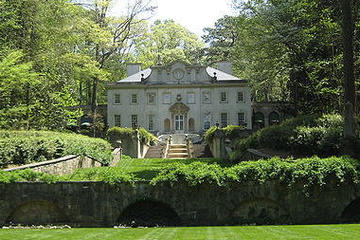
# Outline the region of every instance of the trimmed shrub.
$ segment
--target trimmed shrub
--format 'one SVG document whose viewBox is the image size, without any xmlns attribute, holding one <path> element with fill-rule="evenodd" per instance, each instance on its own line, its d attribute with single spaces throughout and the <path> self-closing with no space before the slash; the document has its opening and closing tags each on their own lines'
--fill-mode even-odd
<svg viewBox="0 0 360 240">
<path fill-rule="evenodd" d="M 54 175 L 38 172 L 28 169 L 10 172 L 0 171 L 0 183 L 7 183 L 28 181 L 29 182 L 41 182 L 52 183 L 64 181 L 100 181 L 105 182 L 110 184 L 123 183 L 132 183 L 137 179 L 131 174 L 121 171 L 119 168 L 103 167 L 101 168 L 96 168 L 78 169 L 75 173 L 66 175 L 64 176 Z"/>
<path fill-rule="evenodd" d="M 323 159 L 316 157 L 295 160 L 289 159 L 285 160 L 278 158 L 274 158 L 267 160 L 252 161 L 242 162 L 232 167 L 222 168 L 216 164 L 208 164 L 199 162 L 195 162 L 189 165 L 183 164 L 178 164 L 164 168 L 161 173 L 156 176 L 151 182 L 154 185 L 161 183 L 166 183 L 173 184 L 179 182 L 185 182 L 191 186 L 193 186 L 204 183 L 211 184 L 215 184 L 219 186 L 226 186 L 237 183 L 249 183 L 249 182 L 262 184 L 262 183 L 275 180 L 290 187 L 300 183 L 303 186 L 305 191 L 310 187 L 315 185 L 322 186 L 331 180 L 335 181 L 337 184 L 358 183 L 360 179 L 360 163 L 356 160 L 346 157 L 334 157 Z"/>
<path fill-rule="evenodd" d="M 109 140 L 113 147 L 117 147 L 120 145 L 116 142 L 120 140 L 123 141 L 130 138 L 135 138 L 136 134 L 136 130 L 135 130 L 131 128 L 127 128 L 113 127 L 114 128 L 110 128 L 107 132 L 107 139 Z M 153 134 L 149 133 L 146 129 L 142 128 L 139 128 L 138 130 L 140 141 L 143 144 L 150 144 L 150 145 L 154 144 L 157 140 L 157 139 Z"/>
<path fill-rule="evenodd" d="M 233 140 L 239 137 L 244 130 L 244 127 L 235 125 L 229 125 L 223 128 L 219 128 L 219 130 L 223 132 L 227 139 Z M 218 128 L 215 126 L 214 126 L 210 128 L 204 133 L 204 139 L 209 143 L 211 143 L 214 137 L 214 135 L 215 133 Z"/>
<path fill-rule="evenodd" d="M 0 167 L 5 167 L 13 164 L 18 165 L 27 164 L 33 162 L 39 162 L 53 159 L 69 155 L 75 155 L 86 156 L 102 162 L 105 164 L 109 162 L 112 158 L 111 151 L 111 145 L 106 141 L 101 139 L 88 137 L 83 135 L 45 131 L 0 131 Z"/>
<path fill-rule="evenodd" d="M 309 156 L 314 155 L 326 156 L 339 155 L 344 147 L 343 128 L 343 120 L 341 116 L 337 114 L 327 114 L 321 116 L 317 115 L 305 116 L 301 116 L 297 118 L 287 120 L 279 125 L 271 126 L 260 130 L 243 140 L 237 141 L 236 150 L 241 153 L 250 148 L 268 148 L 278 150 L 287 150 L 296 153 Z"/>
</svg>

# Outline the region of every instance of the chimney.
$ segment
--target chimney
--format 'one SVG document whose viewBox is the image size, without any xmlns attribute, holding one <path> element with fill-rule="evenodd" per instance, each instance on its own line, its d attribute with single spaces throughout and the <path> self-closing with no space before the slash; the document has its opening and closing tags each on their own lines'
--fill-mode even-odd
<svg viewBox="0 0 360 240">
<path fill-rule="evenodd" d="M 219 62 L 217 65 L 217 69 L 222 71 L 228 74 L 233 75 L 232 63 L 231 63 L 227 61 L 221 61 L 223 62 Z"/>
<path fill-rule="evenodd" d="M 128 77 L 137 73 L 141 71 L 141 64 L 139 63 L 131 63 L 127 64 L 127 77 Z"/>
</svg>

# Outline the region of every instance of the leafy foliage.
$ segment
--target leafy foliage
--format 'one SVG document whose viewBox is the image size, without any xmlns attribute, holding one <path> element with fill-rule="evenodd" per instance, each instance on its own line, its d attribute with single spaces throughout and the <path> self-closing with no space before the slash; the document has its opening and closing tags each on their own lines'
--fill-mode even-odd
<svg viewBox="0 0 360 240">
<path fill-rule="evenodd" d="M 162 63 L 166 65 L 176 61 L 182 61 L 189 64 L 198 60 L 200 51 L 203 46 L 203 44 L 194 33 L 192 33 L 184 27 L 176 23 L 172 20 L 157 20 L 151 27 L 149 32 L 142 37 L 136 40 L 137 61 L 143 63 L 144 67 L 155 66 L 160 58 Z"/>
<path fill-rule="evenodd" d="M 107 130 L 107 138 L 111 143 L 113 147 L 117 147 L 118 145 L 117 141 L 131 138 L 135 138 L 136 134 L 136 131 L 138 131 L 140 142 L 144 144 L 153 144 L 157 139 L 153 134 L 149 133 L 146 129 L 142 128 L 137 129 L 137 130 L 129 128 L 126 128 L 114 127 Z"/>
<path fill-rule="evenodd" d="M 107 164 L 111 159 L 111 147 L 109 143 L 104 140 L 89 137 L 81 135 L 55 132 L 45 131 L 0 131 L 0 145 L 2 146 L 0 150 L 0 166 L 3 167 L 14 164 L 18 165 L 49 160 L 68 155 L 76 155 L 87 156 Z"/>
<path fill-rule="evenodd" d="M 234 166 L 222 168 L 216 164 L 208 164 L 197 162 L 187 165 L 179 163 L 173 166 L 169 166 L 163 169 L 161 173 L 152 180 L 151 184 L 167 183 L 174 184 L 178 182 L 184 182 L 192 186 L 198 185 L 203 183 L 210 184 L 214 184 L 220 186 L 228 186 L 235 183 L 247 183 L 251 182 L 260 184 L 269 181 L 275 180 L 287 185 L 290 187 L 299 184 L 303 185 L 306 190 L 313 185 L 322 186 L 333 179 L 337 184 L 358 183 L 360 179 L 360 165 L 357 160 L 346 157 L 334 157 L 323 159 L 317 157 L 294 160 L 290 159 L 286 160 L 275 158 L 265 160 L 242 162 Z"/>
<path fill-rule="evenodd" d="M 238 151 L 242 152 L 249 148 L 269 148 L 279 150 L 289 150 L 299 154 L 328 156 L 335 155 L 339 155 L 342 151 L 344 142 L 343 131 L 343 118 L 337 114 L 327 114 L 323 115 L 302 116 L 292 119 L 287 120 L 279 125 L 272 126 L 259 130 L 247 138 L 238 142 L 237 147 Z"/>
<path fill-rule="evenodd" d="M 98 168 L 78 169 L 75 173 L 62 176 L 49 174 L 33 171 L 29 169 L 8 172 L 0 171 L 0 183 L 7 183 L 27 181 L 32 182 L 41 182 L 52 183 L 64 181 L 100 181 L 105 182 L 110 184 L 121 183 L 133 183 L 136 179 L 133 175 L 124 172 L 117 168 L 104 167 L 102 168 Z"/>
<path fill-rule="evenodd" d="M 223 132 L 226 138 L 233 140 L 239 138 L 239 137 L 244 130 L 244 127 L 235 125 L 229 125 L 223 128 L 219 128 L 219 130 Z M 214 126 L 210 128 L 204 133 L 204 139 L 209 143 L 211 142 L 214 137 L 215 133 L 218 128 L 215 126 Z"/>
<path fill-rule="evenodd" d="M 360 164 L 357 160 L 347 157 L 334 157 L 322 159 L 315 157 L 295 160 L 274 158 L 268 160 L 264 160 L 243 162 L 233 166 L 222 166 L 216 163 L 208 162 L 191 161 L 188 163 L 177 162 L 169 164 L 154 175 L 150 183 L 154 185 L 161 184 L 169 184 L 173 185 L 179 183 L 185 184 L 189 186 L 195 186 L 203 184 L 208 184 L 223 187 L 230 187 L 237 184 L 262 184 L 271 181 L 276 181 L 291 189 L 295 186 L 299 186 L 303 188 L 304 192 L 308 194 L 310 189 L 316 186 L 321 188 L 330 182 L 337 185 L 359 183 L 360 179 Z M 100 181 L 115 185 L 118 183 L 132 183 L 141 179 L 135 176 L 135 174 L 119 167 L 102 167 L 100 168 L 78 169 L 75 173 L 62 176 L 51 175 L 43 173 L 35 172 L 29 169 L 20 171 L 8 172 L 0 172 L 0 183 L 7 183 L 21 181 L 40 181 L 51 183 L 62 181 Z"/>
</svg>

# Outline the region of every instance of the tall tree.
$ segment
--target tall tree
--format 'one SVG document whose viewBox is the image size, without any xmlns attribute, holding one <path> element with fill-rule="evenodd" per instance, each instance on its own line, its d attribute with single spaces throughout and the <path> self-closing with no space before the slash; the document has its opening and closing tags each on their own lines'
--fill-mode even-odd
<svg viewBox="0 0 360 240">
<path fill-rule="evenodd" d="M 187 29 L 171 20 L 157 20 L 151 27 L 149 32 L 141 38 L 135 40 L 135 57 L 138 62 L 142 63 L 144 67 L 156 65 L 160 59 L 163 64 L 168 64 L 174 61 L 179 60 L 189 63 L 195 62 L 200 60 L 199 53 L 204 45 L 198 38 L 196 34 L 192 33 Z"/>
<path fill-rule="evenodd" d="M 354 28 L 354 23 L 352 9 L 352 0 L 341 0 L 340 3 L 342 10 L 342 30 L 343 42 L 344 54 L 343 58 L 344 66 L 344 85 L 345 113 L 344 117 L 345 121 L 344 131 L 344 135 L 347 140 L 347 144 L 346 149 L 347 153 L 352 154 L 352 150 L 353 146 L 352 142 L 356 132 L 356 128 L 354 116 L 356 103 L 355 90 L 354 63 L 354 50 L 353 46 Z"/>
</svg>

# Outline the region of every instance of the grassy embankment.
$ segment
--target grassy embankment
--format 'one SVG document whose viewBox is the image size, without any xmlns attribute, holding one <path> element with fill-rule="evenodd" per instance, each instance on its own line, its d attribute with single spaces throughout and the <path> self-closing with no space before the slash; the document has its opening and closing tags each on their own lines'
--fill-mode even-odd
<svg viewBox="0 0 360 240">
<path fill-rule="evenodd" d="M 360 225 L 314 225 L 292 226 L 254 226 L 232 227 L 197 227 L 175 228 L 165 228 L 121 229 L 101 229 L 97 228 L 89 229 L 84 228 L 78 229 L 46 230 L 47 229 L 37 230 L 24 230 L 20 229 L 12 230 L 0 230 L 0 239 L 5 240 L 11 240 L 18 239 L 27 240 L 32 239 L 41 240 L 45 239 L 60 240 L 64 239 L 73 240 L 77 240 L 84 239 L 89 240 L 96 239 L 108 240 L 112 239 L 133 240 L 139 239 L 146 240 L 156 239 L 159 240 L 205 240 L 209 239 L 224 240 L 236 240 L 241 239 L 262 240 L 266 239 L 287 240 L 295 239 L 299 240 L 304 239 L 322 239 L 326 240 L 339 239 L 360 239 Z"/>
</svg>

